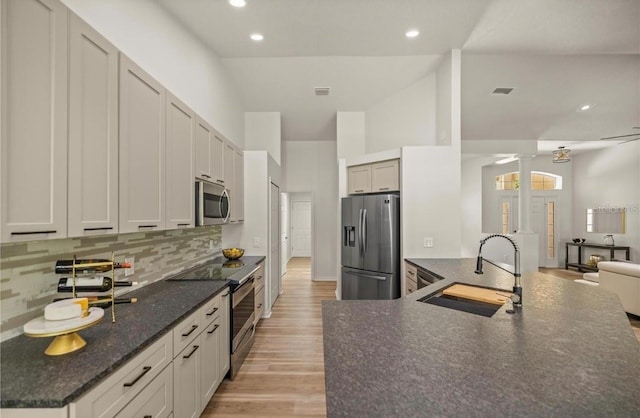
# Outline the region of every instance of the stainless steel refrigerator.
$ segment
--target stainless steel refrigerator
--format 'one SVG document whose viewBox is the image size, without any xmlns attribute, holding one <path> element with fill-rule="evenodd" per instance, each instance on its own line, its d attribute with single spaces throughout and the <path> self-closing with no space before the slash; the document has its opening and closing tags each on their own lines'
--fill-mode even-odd
<svg viewBox="0 0 640 418">
<path fill-rule="evenodd" d="M 341 279 L 343 300 L 362 299 L 394 299 L 400 297 L 400 213 L 399 196 L 391 194 L 353 196 L 342 198 L 342 244 L 341 255 L 342 271 Z"/>
</svg>

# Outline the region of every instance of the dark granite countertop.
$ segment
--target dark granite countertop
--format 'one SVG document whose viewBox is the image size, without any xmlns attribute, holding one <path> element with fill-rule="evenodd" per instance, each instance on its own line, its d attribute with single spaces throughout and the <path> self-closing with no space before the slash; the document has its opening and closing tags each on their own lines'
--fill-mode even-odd
<svg viewBox="0 0 640 418">
<path fill-rule="evenodd" d="M 48 356 L 43 353 L 53 338 L 32 338 L 21 335 L 0 344 L 0 359 L 1 373 L 0 392 L 2 408 L 59 408 L 77 399 L 126 362 L 169 331 L 213 297 L 229 286 L 229 280 L 170 281 L 163 280 L 128 293 L 126 297 L 138 297 L 138 302 L 134 304 L 120 304 L 116 306 L 116 323 L 111 322 L 111 308 L 106 309 L 103 321 L 78 333 L 88 342 L 83 349 L 61 356 Z M 241 259 L 246 265 L 234 272 L 230 279 L 241 278 L 252 270 L 264 257 L 245 256 Z"/>
<path fill-rule="evenodd" d="M 538 273 L 523 275 L 523 306 L 521 311 L 513 315 L 506 314 L 504 305 L 492 318 L 487 318 L 417 301 L 456 282 L 480 285 L 508 290 L 513 286 L 513 275 L 485 262 L 483 276 L 474 275 L 475 259 L 410 259 L 412 264 L 442 276 L 444 280 L 417 291 L 407 298 L 390 301 L 323 301 L 323 318 L 325 373 L 328 416 L 364 416 L 368 417 L 409 416 L 595 416 L 636 417 L 640 415 L 640 348 L 617 296 L 607 291 Z"/>
</svg>

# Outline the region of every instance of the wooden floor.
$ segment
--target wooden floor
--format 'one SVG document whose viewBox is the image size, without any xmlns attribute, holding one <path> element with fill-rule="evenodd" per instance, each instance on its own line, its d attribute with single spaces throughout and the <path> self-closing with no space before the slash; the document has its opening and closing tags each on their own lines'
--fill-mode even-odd
<svg viewBox="0 0 640 418">
<path fill-rule="evenodd" d="M 310 258 L 292 258 L 288 265 L 282 284 L 283 292 L 276 301 L 270 318 L 261 320 L 257 328 L 255 343 L 234 381 L 224 381 L 203 413 L 202 417 L 250 417 L 267 416 L 278 417 L 295 416 L 326 417 L 325 391 L 322 334 L 321 300 L 335 299 L 336 282 L 313 282 L 310 278 Z"/>
</svg>

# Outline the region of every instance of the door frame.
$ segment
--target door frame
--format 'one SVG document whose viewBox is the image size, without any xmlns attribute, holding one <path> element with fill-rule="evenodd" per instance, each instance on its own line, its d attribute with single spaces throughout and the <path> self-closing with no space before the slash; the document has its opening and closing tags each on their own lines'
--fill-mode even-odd
<svg viewBox="0 0 640 418">
<path fill-rule="evenodd" d="M 315 227 L 315 195 L 313 191 L 288 191 L 289 199 L 289 209 L 288 213 L 289 219 L 288 225 L 289 227 L 288 236 L 290 237 L 289 242 L 289 247 L 291 244 L 291 218 L 293 203 L 296 199 L 296 195 L 306 195 L 305 199 L 298 199 L 296 200 L 311 201 L 311 206 L 310 212 L 311 220 L 311 247 L 310 256 L 311 260 L 310 267 L 310 276 L 312 281 L 315 280 L 315 259 L 316 261 L 315 252 L 315 236 L 316 232 Z M 292 254 L 292 249 L 289 254 Z"/>
</svg>

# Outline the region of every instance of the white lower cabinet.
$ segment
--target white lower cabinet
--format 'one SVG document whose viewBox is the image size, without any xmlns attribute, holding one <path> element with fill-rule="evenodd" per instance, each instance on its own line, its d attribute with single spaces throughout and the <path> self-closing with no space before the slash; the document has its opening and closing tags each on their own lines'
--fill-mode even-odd
<svg viewBox="0 0 640 418">
<path fill-rule="evenodd" d="M 61 409 L 48 409 L 42 416 L 60 418 L 151 417 L 155 418 L 176 417 L 198 417 L 204 410 L 229 369 L 229 307 L 229 289 L 225 289 L 142 352 L 136 356 L 75 402 Z M 21 418 L 34 415 L 21 415 L 35 410 L 10 409 L 2 411 L 2 416 Z"/>
<path fill-rule="evenodd" d="M 229 290 L 227 289 L 205 304 L 199 311 L 187 318 L 174 329 L 174 334 L 179 333 L 181 338 L 185 330 L 194 329 L 193 321 L 197 318 L 199 326 L 198 331 L 193 333 L 198 335 L 181 350 L 173 360 L 174 380 L 174 413 L 176 417 L 197 417 L 202 413 L 220 384 L 229 367 Z"/>
<path fill-rule="evenodd" d="M 126 405 L 142 393 L 144 388 L 170 364 L 172 360 L 172 333 L 168 333 L 127 363 L 76 402 L 70 405 L 70 418 L 112 417 L 119 413 Z"/>
<path fill-rule="evenodd" d="M 198 417 L 201 409 L 200 378 L 200 374 L 201 334 L 194 341 L 180 352 L 173 361 L 174 379 L 174 412 L 177 417 Z"/>
<path fill-rule="evenodd" d="M 137 395 L 127 406 L 116 415 L 116 417 L 128 418 L 131 417 L 142 417 L 165 418 L 171 416 L 173 409 L 173 387 L 174 383 L 173 376 L 173 369 L 169 366 Z"/>
</svg>

